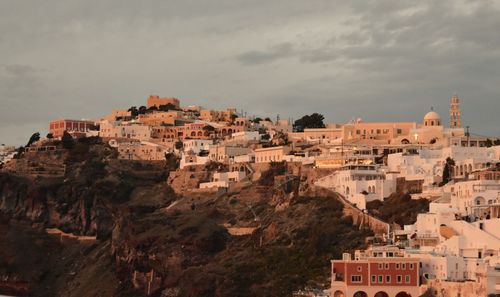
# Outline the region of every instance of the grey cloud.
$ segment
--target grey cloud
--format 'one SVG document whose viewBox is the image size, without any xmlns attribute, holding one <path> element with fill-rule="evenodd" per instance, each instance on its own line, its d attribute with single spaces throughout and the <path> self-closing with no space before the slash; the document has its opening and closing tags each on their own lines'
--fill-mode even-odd
<svg viewBox="0 0 500 297">
<path fill-rule="evenodd" d="M 241 54 L 236 57 L 237 60 L 246 65 L 253 65 L 267 63 L 277 60 L 285 58 L 291 56 L 293 53 L 293 49 L 291 43 L 283 43 L 274 46 L 264 51 L 249 51 Z"/>
<path fill-rule="evenodd" d="M 5 75 L 22 77 L 23 76 L 28 76 L 37 74 L 40 70 L 28 65 L 16 64 L 2 64 L 4 65 L 0 65 L 0 69 L 2 69 Z"/>
<path fill-rule="evenodd" d="M 39 126 L 42 133 L 48 120 L 58 117 L 91 118 L 101 116 L 111 109 L 143 104 L 149 94 L 180 97 L 184 103 L 219 108 L 229 105 L 244 109 L 250 114 L 274 117 L 278 112 L 282 118 L 297 117 L 305 113 L 321 111 L 329 121 L 342 122 L 354 117 L 362 117 L 368 120 L 418 120 L 432 105 L 446 117 L 449 98 L 454 91 L 463 99 L 464 121 L 483 134 L 500 135 L 497 112 L 500 108 L 498 81 L 500 75 L 499 2 L 383 0 L 356 1 L 302 0 L 253 1 L 235 0 L 137 1 L 127 0 L 27 1 L 1 1 L 0 7 L 0 142 L 17 142 L 20 138 L 25 139 Z"/>
</svg>

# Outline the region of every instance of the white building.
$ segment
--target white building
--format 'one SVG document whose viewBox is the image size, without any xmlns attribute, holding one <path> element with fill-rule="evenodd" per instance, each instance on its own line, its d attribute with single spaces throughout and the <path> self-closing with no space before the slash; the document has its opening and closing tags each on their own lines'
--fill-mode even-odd
<svg viewBox="0 0 500 297">
<path fill-rule="evenodd" d="M 378 165 L 347 165 L 332 174 L 317 180 L 316 185 L 327 188 L 339 193 L 351 202 L 356 204 L 359 209 L 366 209 L 366 202 L 383 199 L 396 191 L 396 180 L 394 175 L 385 173 L 379 170 Z"/>
<path fill-rule="evenodd" d="M 231 135 L 229 140 L 231 141 L 246 142 L 254 141 L 256 142 L 260 141 L 261 137 L 261 136 L 258 131 L 242 131 L 240 132 L 236 132 Z"/>
<path fill-rule="evenodd" d="M 254 163 L 255 161 L 255 154 L 252 152 L 244 155 L 234 156 L 233 158 L 233 162 L 236 163 Z"/>
<path fill-rule="evenodd" d="M 464 180 L 466 181 L 452 182 L 446 185 L 443 190 L 451 194 L 451 205 L 459 211 L 460 215 L 465 216 L 471 216 L 472 219 L 490 217 L 495 218 L 500 217 L 500 180 Z"/>
<path fill-rule="evenodd" d="M 203 189 L 215 187 L 220 187 L 225 188 L 229 187 L 229 184 L 233 182 L 238 182 L 242 180 L 246 177 L 246 175 L 245 171 L 234 171 L 230 172 L 220 172 L 214 173 L 213 178 L 211 182 L 201 183 L 200 184 L 200 188 Z"/>
<path fill-rule="evenodd" d="M 116 148 L 119 154 L 117 159 L 128 160 L 153 161 L 161 161 L 165 160 L 165 156 L 168 151 L 167 147 L 153 143 L 145 141 L 129 140 L 113 139 L 109 141 L 110 146 Z"/>
<path fill-rule="evenodd" d="M 213 140 L 193 139 L 189 139 L 191 140 L 184 140 L 183 143 L 183 151 L 186 152 L 191 151 L 195 154 L 199 154 L 202 151 L 206 151 L 208 152 L 213 144 Z"/>
<path fill-rule="evenodd" d="M 420 149 L 418 154 L 398 153 L 388 155 L 388 162 L 389 171 L 398 172 L 400 177 L 404 177 L 407 180 L 422 180 L 424 188 L 432 188 L 438 183 L 442 181 L 443 171 L 447 158 L 453 159 L 455 163 L 452 173 L 454 178 L 463 178 L 467 176 L 475 170 L 484 169 L 499 161 L 500 150 L 498 146 L 489 148 L 485 147 L 473 147 L 452 146 L 439 149 Z"/>
<path fill-rule="evenodd" d="M 148 141 L 151 137 L 151 127 L 142 125 L 133 122 L 129 122 L 109 121 L 105 120 L 100 122 L 100 127 L 99 136 L 103 138 L 124 138 L 135 139 L 143 141 Z"/>
<path fill-rule="evenodd" d="M 209 152 L 209 156 L 210 160 L 223 163 L 227 163 L 231 162 L 237 156 L 247 155 L 253 151 L 249 148 L 236 146 L 220 145 L 216 146 L 211 146 Z"/>
<path fill-rule="evenodd" d="M 486 296 L 490 294 L 500 294 L 500 219 L 495 219 L 482 220 L 472 223 L 460 219 L 460 211 L 452 206 L 448 199 L 431 203 L 429 213 L 418 215 L 416 224 L 409 226 L 405 226 L 405 230 L 412 230 L 414 234 L 411 239 L 413 248 L 405 250 L 406 256 L 420 259 L 421 274 L 423 278 L 423 285 L 439 290 L 444 290 L 441 296 L 473 296 Z"/>
<path fill-rule="evenodd" d="M 211 161 L 209 156 L 200 156 L 190 153 L 182 153 L 181 156 L 179 168 L 182 169 L 186 167 L 187 166 L 191 166 L 204 165 Z"/>
</svg>

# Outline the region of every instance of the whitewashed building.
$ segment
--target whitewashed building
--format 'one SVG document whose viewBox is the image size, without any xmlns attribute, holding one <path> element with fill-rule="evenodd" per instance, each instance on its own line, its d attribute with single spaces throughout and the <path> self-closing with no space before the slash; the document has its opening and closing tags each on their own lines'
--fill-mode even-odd
<svg viewBox="0 0 500 297">
<path fill-rule="evenodd" d="M 362 209 L 366 209 L 366 202 L 383 199 L 396 191 L 396 180 L 394 174 L 387 174 L 379 169 L 378 165 L 347 165 L 332 174 L 317 180 L 316 185 L 326 188 L 339 193 L 352 203 L 355 203 L 358 208 Z"/>
</svg>

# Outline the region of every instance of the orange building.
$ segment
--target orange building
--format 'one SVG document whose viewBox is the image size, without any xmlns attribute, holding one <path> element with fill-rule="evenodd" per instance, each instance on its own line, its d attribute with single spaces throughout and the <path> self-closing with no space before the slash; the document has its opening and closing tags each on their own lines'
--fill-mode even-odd
<svg viewBox="0 0 500 297">
<path fill-rule="evenodd" d="M 210 133 L 209 131 L 205 130 L 206 123 L 190 123 L 183 126 L 176 126 L 175 128 L 177 132 L 177 138 L 182 139 L 209 139 L 211 138 Z"/>
<path fill-rule="evenodd" d="M 364 122 L 358 121 L 354 123 L 347 124 L 342 127 L 342 136 L 344 140 L 355 140 L 364 139 L 381 140 L 390 141 L 397 138 L 405 137 L 409 137 L 410 133 L 410 130 L 417 128 L 417 123 L 413 122 Z"/>
<path fill-rule="evenodd" d="M 172 97 L 165 97 L 161 98 L 157 95 L 151 95 L 147 100 L 147 106 L 148 108 L 154 106 L 158 107 L 161 105 L 165 105 L 170 104 L 174 105 L 177 109 L 180 108 L 180 103 L 179 99 Z"/>
<path fill-rule="evenodd" d="M 159 139 L 162 143 L 169 142 L 171 142 L 178 139 L 177 136 L 177 132 L 176 127 L 172 126 L 153 126 L 152 129 L 151 137 L 155 139 Z"/>
<path fill-rule="evenodd" d="M 177 119 L 180 119 L 182 115 L 181 111 L 174 110 L 170 110 L 170 111 L 163 112 L 159 111 L 150 113 L 147 113 L 143 115 L 139 115 L 137 121 L 145 125 L 151 126 L 168 125 L 175 125 Z"/>
<path fill-rule="evenodd" d="M 49 133 L 51 133 L 53 137 L 57 138 L 58 137 L 62 137 L 65 131 L 72 134 L 79 133 L 85 133 L 93 129 L 95 125 L 93 121 L 78 120 L 60 119 L 61 120 L 56 120 L 49 122 Z"/>
<path fill-rule="evenodd" d="M 351 260 L 348 253 L 343 260 L 332 260 L 331 296 L 338 297 L 346 297 L 350 296 L 359 297 L 408 297 L 420 295 L 419 283 L 419 259 L 415 258 L 395 257 L 372 257 L 364 259 L 359 259 Z"/>
</svg>

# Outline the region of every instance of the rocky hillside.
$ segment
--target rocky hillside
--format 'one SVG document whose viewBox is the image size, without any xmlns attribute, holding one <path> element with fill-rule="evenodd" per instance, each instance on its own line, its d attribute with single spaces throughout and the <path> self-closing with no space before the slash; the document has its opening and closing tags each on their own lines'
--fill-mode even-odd
<svg viewBox="0 0 500 297">
<path fill-rule="evenodd" d="M 61 157 L 66 167 L 66 174 L 61 177 L 34 177 L 5 173 L 0 173 L 0 211 L 3 216 L 0 231 L 0 279 L 8 280 L 0 284 L 0 293 L 36 296 L 178 296 L 286 296 L 312 282 L 320 285 L 329 283 L 329 259 L 340 257 L 343 251 L 358 248 L 364 244 L 364 238 L 372 232 L 354 226 L 350 217 L 343 217 L 343 207 L 333 194 L 317 194 L 310 191 L 298 191 L 306 176 L 298 177 L 294 183 L 278 186 L 273 183 L 248 183 L 228 193 L 190 190 L 179 186 L 207 179 L 207 168 L 198 168 L 188 173 L 175 171 L 176 159 L 154 163 L 124 162 L 116 160 L 113 150 L 101 144 L 79 144 Z M 96 236 L 97 241 L 90 243 L 62 243 L 47 236 L 43 231 L 49 227 L 78 235 Z M 170 185 L 184 190 L 176 193 Z M 20 249 L 30 257 L 20 256 Z"/>
</svg>

